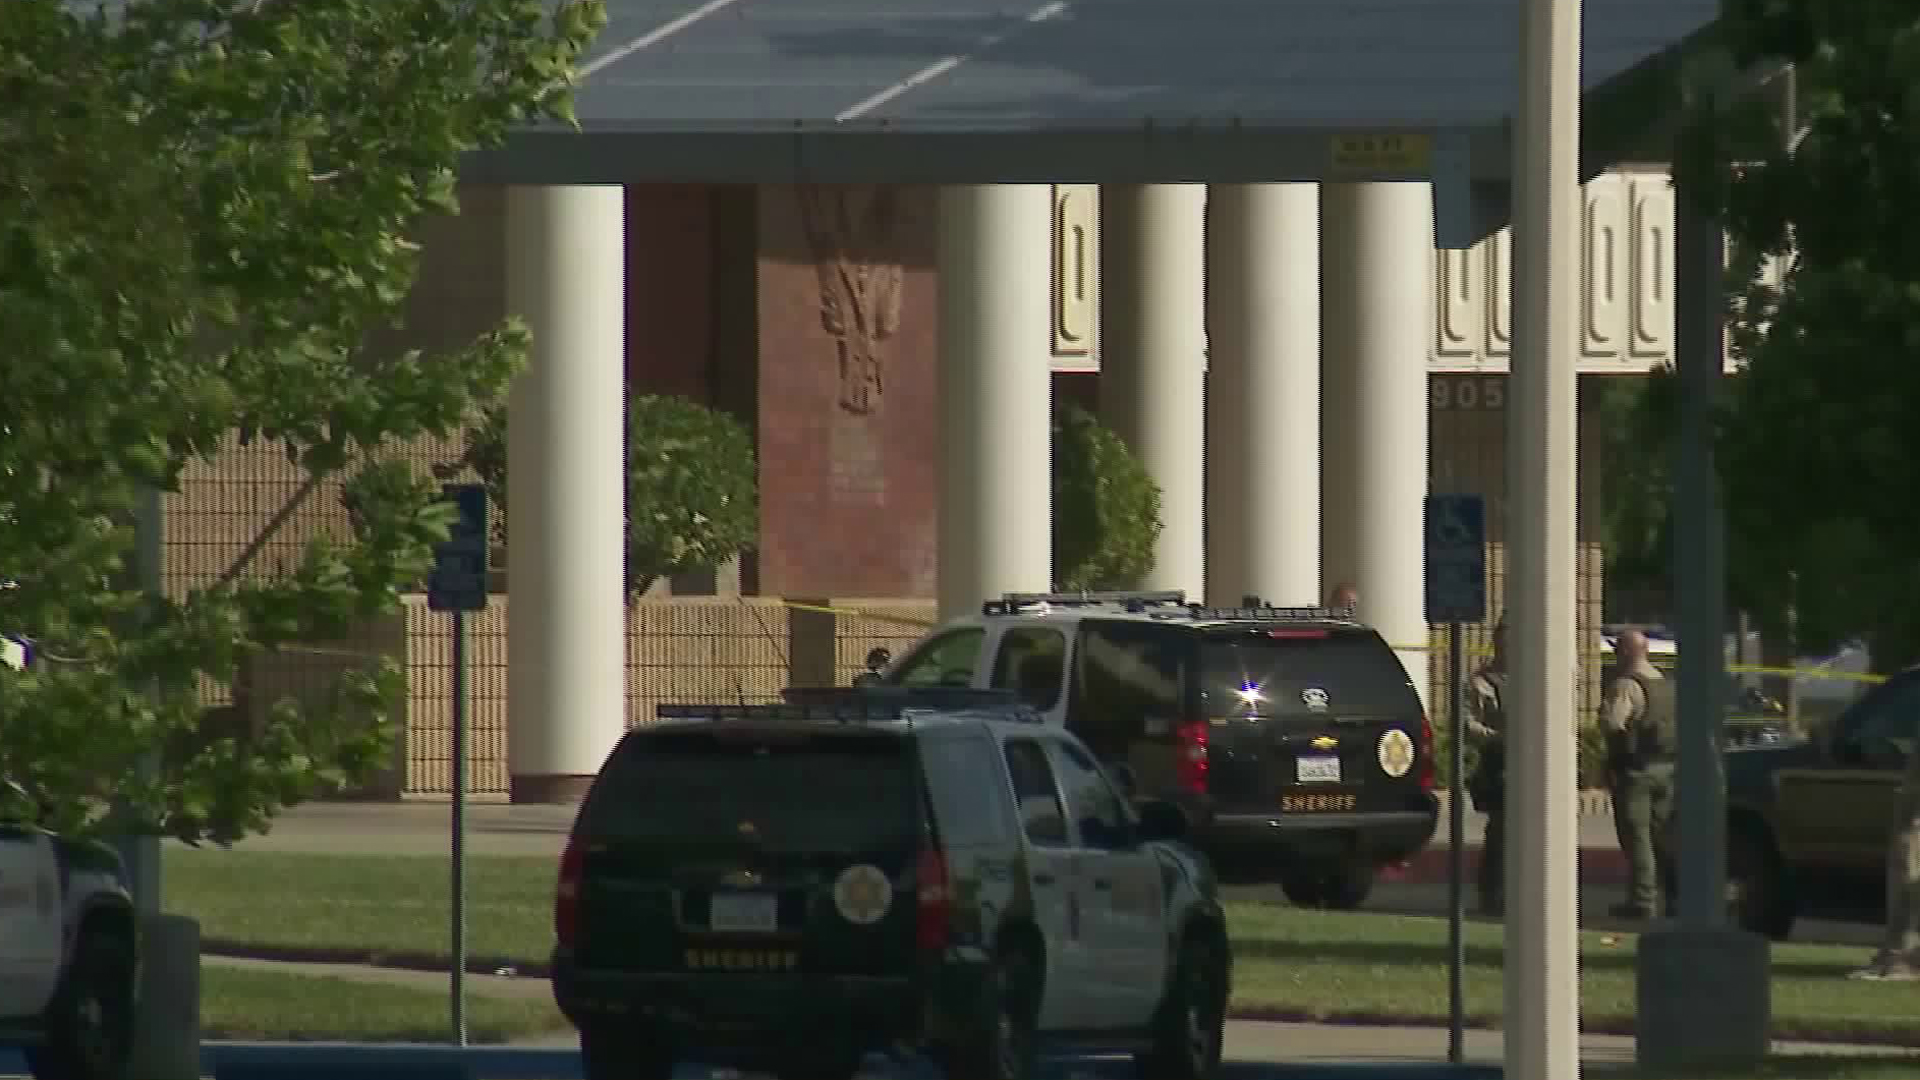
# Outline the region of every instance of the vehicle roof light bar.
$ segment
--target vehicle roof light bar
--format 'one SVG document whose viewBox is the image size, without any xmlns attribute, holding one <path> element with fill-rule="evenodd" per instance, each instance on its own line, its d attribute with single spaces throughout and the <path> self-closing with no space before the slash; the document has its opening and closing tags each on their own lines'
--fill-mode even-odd
<svg viewBox="0 0 1920 1080">
<path fill-rule="evenodd" d="M 1167 590 L 1093 591 L 1058 593 L 1006 593 L 998 600 L 989 600 L 983 603 L 982 613 L 988 616 L 1016 614 L 1023 608 L 1039 605 L 1066 606 L 1123 605 L 1130 611 L 1139 612 L 1153 606 L 1183 606 L 1188 602 L 1184 590 Z"/>
<path fill-rule="evenodd" d="M 1353 621 L 1354 613 L 1352 608 L 1251 606 L 1245 607 L 1211 607 L 1195 604 L 1188 607 L 1189 617 L 1199 620 L 1243 621 Z"/>
</svg>

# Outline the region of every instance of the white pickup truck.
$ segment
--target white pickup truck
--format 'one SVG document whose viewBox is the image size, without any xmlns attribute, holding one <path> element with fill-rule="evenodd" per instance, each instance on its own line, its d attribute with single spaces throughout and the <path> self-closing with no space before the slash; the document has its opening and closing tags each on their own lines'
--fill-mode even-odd
<svg viewBox="0 0 1920 1080">
<path fill-rule="evenodd" d="M 37 827 L 37 802 L 15 782 L 0 780 L 0 1048 L 20 1048 L 36 1080 L 125 1080 L 132 1039 L 137 961 L 136 923 L 121 861 L 111 849 L 94 842 L 64 838 Z"/>
</svg>

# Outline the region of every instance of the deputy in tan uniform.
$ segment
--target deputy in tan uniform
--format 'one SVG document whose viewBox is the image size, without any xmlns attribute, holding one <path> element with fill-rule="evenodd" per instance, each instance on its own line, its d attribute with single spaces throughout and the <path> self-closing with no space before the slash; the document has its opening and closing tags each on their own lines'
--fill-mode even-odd
<svg viewBox="0 0 1920 1080">
<path fill-rule="evenodd" d="M 1481 914 L 1500 917 L 1504 906 L 1504 838 L 1505 738 L 1507 719 L 1504 706 L 1507 683 L 1505 644 L 1506 628 L 1504 620 L 1494 630 L 1492 658 L 1471 676 L 1467 689 L 1468 712 L 1465 718 L 1466 738 L 1477 750 L 1477 763 L 1465 786 L 1474 808 L 1487 815 L 1477 881 Z"/>
<path fill-rule="evenodd" d="M 1891 838 L 1886 869 L 1886 926 L 1882 947 L 1868 966 L 1850 974 L 1854 979 L 1920 981 L 1920 745 L 1908 754 L 1907 772 L 1900 790 L 1901 806 L 1896 820 L 1901 824 Z"/>
<path fill-rule="evenodd" d="M 1669 832 L 1674 796 L 1676 705 L 1672 683 L 1648 660 L 1648 641 L 1641 631 L 1630 628 L 1619 635 L 1615 642 L 1616 665 L 1607 686 L 1601 713 L 1609 751 L 1608 769 L 1618 841 L 1628 860 L 1628 898 L 1611 910 L 1616 917 L 1645 919 L 1659 912 L 1663 892 L 1671 902 L 1674 877 Z"/>
</svg>

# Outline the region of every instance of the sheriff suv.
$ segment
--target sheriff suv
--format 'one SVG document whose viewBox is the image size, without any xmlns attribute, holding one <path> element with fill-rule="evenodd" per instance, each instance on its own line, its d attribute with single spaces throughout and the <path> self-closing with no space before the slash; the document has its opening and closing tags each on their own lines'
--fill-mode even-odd
<svg viewBox="0 0 1920 1080">
<path fill-rule="evenodd" d="M 1211 1075 L 1218 1065 L 1231 965 L 1222 912 L 1205 859 L 1177 842 L 1184 818 L 1168 804 L 1129 805 L 1078 739 L 1046 725 L 1009 695 L 961 691 L 869 692 L 845 689 L 791 692 L 783 704 L 660 706 L 658 722 L 631 730 L 613 751 L 583 802 L 559 868 L 552 984 L 559 1007 L 578 1030 L 587 1080 L 663 1080 L 683 1060 L 771 1073 L 784 1078 L 849 1078 L 868 1054 L 927 1053 L 950 1077 L 1007 1080 L 1030 1076 L 1040 1049 L 1132 1050 L 1145 1077 L 1185 1080 Z"/>
<path fill-rule="evenodd" d="M 1363 904 L 1381 866 L 1406 860 L 1429 843 L 1437 821 L 1431 726 L 1407 671 L 1381 636 L 1342 609 L 1248 606 L 1218 609 L 1188 603 L 1181 592 L 1012 594 L 983 603 L 981 614 L 942 625 L 897 661 L 876 649 L 863 685 L 1008 688 L 1053 724 L 1079 737 L 1141 796 L 1172 801 L 1188 814 L 1194 841 L 1226 877 L 1278 884 L 1300 906 L 1350 909 Z"/>
<path fill-rule="evenodd" d="M 118 856 L 96 843 L 62 838 L 33 825 L 39 817 L 37 803 L 14 782 L 0 782 L 0 1049 L 21 1048 L 33 1075 L 41 1080 L 123 1080 L 131 1047 L 135 997 L 136 935 L 132 907 Z"/>
</svg>

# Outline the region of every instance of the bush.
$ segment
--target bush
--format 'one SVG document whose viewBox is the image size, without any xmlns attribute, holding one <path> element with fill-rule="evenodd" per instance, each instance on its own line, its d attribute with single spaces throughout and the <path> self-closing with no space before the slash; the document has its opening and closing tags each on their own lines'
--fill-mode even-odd
<svg viewBox="0 0 1920 1080">
<path fill-rule="evenodd" d="M 752 545 L 758 537 L 757 468 L 751 436 L 746 427 L 730 415 L 679 397 L 648 395 L 630 398 L 627 405 L 626 573 L 629 592 L 638 596 L 660 578 L 716 567 Z M 500 538 L 505 540 L 507 491 L 505 407 L 496 407 L 470 433 L 462 462 L 479 476 L 498 510 Z"/>
<path fill-rule="evenodd" d="M 1141 462 L 1118 436 L 1079 406 L 1067 405 L 1057 411 L 1053 423 L 1052 479 L 1053 487 L 1053 551 L 1055 588 L 1065 591 L 1135 589 L 1154 565 L 1154 547 L 1161 529 L 1160 490 Z"/>
</svg>

